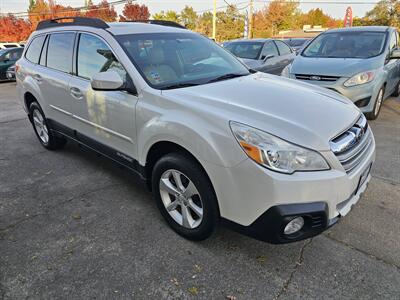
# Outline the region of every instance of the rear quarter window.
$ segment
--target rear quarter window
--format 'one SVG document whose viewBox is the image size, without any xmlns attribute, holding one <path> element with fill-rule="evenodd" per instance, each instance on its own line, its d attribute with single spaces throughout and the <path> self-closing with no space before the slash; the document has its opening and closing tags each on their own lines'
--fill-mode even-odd
<svg viewBox="0 0 400 300">
<path fill-rule="evenodd" d="M 40 55 L 44 40 L 45 40 L 45 36 L 43 35 L 44 36 L 39 36 L 34 38 L 30 44 L 28 48 L 25 56 L 27 60 L 33 63 L 37 64 L 39 61 Z"/>
</svg>

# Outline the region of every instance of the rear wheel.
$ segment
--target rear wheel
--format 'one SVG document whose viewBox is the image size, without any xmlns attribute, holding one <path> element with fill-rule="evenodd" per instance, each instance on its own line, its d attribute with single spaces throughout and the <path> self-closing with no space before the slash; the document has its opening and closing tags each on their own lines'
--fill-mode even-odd
<svg viewBox="0 0 400 300">
<path fill-rule="evenodd" d="M 56 136 L 52 133 L 45 116 L 41 108 L 37 102 L 33 102 L 30 106 L 29 111 L 29 115 L 35 132 L 42 146 L 49 150 L 53 150 L 61 148 L 66 144 L 66 139 Z"/>
<path fill-rule="evenodd" d="M 365 114 L 367 118 L 371 120 L 375 120 L 378 116 L 383 102 L 385 88 L 383 86 L 379 91 L 375 101 L 374 107 L 373 111 Z"/>
<path fill-rule="evenodd" d="M 171 153 L 161 158 L 154 167 L 152 178 L 152 185 L 158 207 L 163 217 L 174 231 L 188 239 L 195 240 L 202 240 L 208 238 L 213 232 L 218 225 L 219 215 L 219 211 L 215 194 L 211 183 L 207 175 L 198 163 L 186 155 L 175 153 Z"/>
</svg>

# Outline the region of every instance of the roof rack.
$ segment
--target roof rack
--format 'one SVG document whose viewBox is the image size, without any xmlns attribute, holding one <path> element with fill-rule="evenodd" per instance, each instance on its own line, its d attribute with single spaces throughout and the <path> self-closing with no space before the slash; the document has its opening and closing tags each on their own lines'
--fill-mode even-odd
<svg viewBox="0 0 400 300">
<path fill-rule="evenodd" d="M 173 21 L 163 20 L 133 20 L 131 21 L 127 21 L 130 22 L 147 23 L 152 24 L 166 26 L 178 28 L 185 29 L 187 28 L 178 23 Z"/>
<path fill-rule="evenodd" d="M 49 28 L 65 26 L 86 26 L 104 29 L 109 28 L 109 25 L 102 20 L 97 18 L 77 17 L 62 17 L 64 18 L 59 18 L 47 20 L 42 21 L 38 23 L 36 30 L 40 30 Z M 72 21 L 62 22 L 58 22 L 64 20 L 70 20 Z"/>
</svg>

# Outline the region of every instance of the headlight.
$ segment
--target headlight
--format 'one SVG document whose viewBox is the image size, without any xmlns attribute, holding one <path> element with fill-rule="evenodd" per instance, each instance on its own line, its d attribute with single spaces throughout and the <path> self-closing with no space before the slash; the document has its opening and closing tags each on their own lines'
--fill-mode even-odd
<svg viewBox="0 0 400 300">
<path fill-rule="evenodd" d="M 313 171 L 326 170 L 331 169 L 326 161 L 318 152 L 311 150 L 292 144 L 265 132 L 240 123 L 230 122 L 231 129 L 235 137 L 246 154 L 257 163 L 274 171 L 291 174 L 297 171 Z"/>
<path fill-rule="evenodd" d="M 344 83 L 344 86 L 349 87 L 364 84 L 369 82 L 373 80 L 375 76 L 375 72 L 373 71 L 366 71 L 368 72 L 363 72 L 355 75 L 349 79 Z"/>
<path fill-rule="evenodd" d="M 290 65 L 288 65 L 282 70 L 281 75 L 283 77 L 289 78 L 290 76 Z"/>
</svg>

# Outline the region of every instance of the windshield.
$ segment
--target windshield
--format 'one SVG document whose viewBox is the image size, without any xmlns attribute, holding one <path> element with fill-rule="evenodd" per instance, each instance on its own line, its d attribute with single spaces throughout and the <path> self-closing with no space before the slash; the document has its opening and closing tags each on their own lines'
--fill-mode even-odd
<svg viewBox="0 0 400 300">
<path fill-rule="evenodd" d="M 241 58 L 250 59 L 258 59 L 260 55 L 261 50 L 263 46 L 263 43 L 259 42 L 232 42 L 234 43 L 229 43 L 225 46 L 225 50 L 226 49 L 236 56 Z"/>
<path fill-rule="evenodd" d="M 302 56 L 311 57 L 340 58 L 368 58 L 376 56 L 382 52 L 386 38 L 386 33 L 382 32 L 362 32 L 364 31 L 356 32 L 350 32 L 325 33 L 320 35 L 309 44 L 307 48 L 303 51 Z"/>
<path fill-rule="evenodd" d="M 186 86 L 203 84 L 250 74 L 247 68 L 235 58 L 221 47 L 214 42 L 200 35 L 191 33 L 148 33 L 146 34 L 138 34 L 120 35 L 116 37 L 119 42 L 129 57 L 148 84 L 154 88 L 161 89 L 177 88 Z"/>
</svg>

